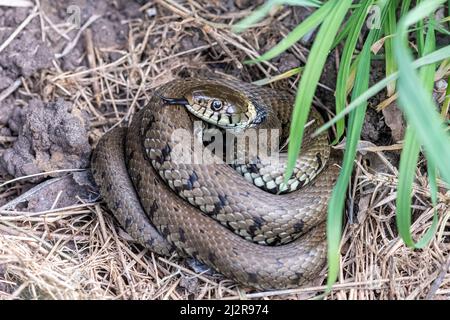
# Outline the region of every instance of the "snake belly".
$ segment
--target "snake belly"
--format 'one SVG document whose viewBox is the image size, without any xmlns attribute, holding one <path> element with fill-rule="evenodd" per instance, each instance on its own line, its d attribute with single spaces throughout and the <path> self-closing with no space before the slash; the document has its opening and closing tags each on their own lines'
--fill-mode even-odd
<svg viewBox="0 0 450 320">
<path fill-rule="evenodd" d="M 183 105 L 166 106 L 159 96 L 173 96 L 188 95 L 192 90 L 203 86 L 216 87 L 229 95 L 236 94 L 264 117 L 255 122 L 257 128 L 279 125 L 289 120 L 293 99 L 270 88 L 262 88 L 241 81 L 220 79 L 185 79 L 173 81 L 159 88 L 146 107 L 136 113 L 129 127 L 112 129 L 101 138 L 94 151 L 91 162 L 94 178 L 107 205 L 123 227 L 135 240 L 158 254 L 167 255 L 175 252 L 183 256 L 191 256 L 241 284 L 261 290 L 293 288 L 315 279 L 326 261 L 325 221 L 328 201 L 339 171 L 336 158 L 332 156 L 328 161 L 321 158 L 329 156 L 329 146 L 323 142 L 328 138 L 310 138 L 310 134 L 321 123 L 317 112 L 312 110 L 312 120 L 317 120 L 316 125 L 306 129 L 299 162 L 296 167 L 300 177 L 308 176 L 302 189 L 285 194 L 272 194 L 259 188 L 242 176 L 245 170 L 236 170 L 225 163 L 189 163 L 177 161 L 176 149 L 177 143 L 175 132 L 192 132 L 194 116 Z M 193 137 L 187 150 L 203 147 Z"/>
</svg>

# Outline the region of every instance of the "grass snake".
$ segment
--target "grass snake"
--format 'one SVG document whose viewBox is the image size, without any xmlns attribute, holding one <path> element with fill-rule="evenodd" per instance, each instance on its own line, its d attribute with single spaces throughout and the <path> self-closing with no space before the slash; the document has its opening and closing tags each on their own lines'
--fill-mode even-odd
<svg viewBox="0 0 450 320">
<path fill-rule="evenodd" d="M 127 232 L 137 241 L 160 255 L 176 254 L 193 257 L 239 283 L 261 290 L 267 290 L 297 287 L 316 278 L 326 261 L 325 221 L 328 201 L 339 171 L 336 156 L 331 156 L 326 133 L 312 139 L 311 134 L 324 122 L 315 108 L 311 111 L 302 146 L 293 175 L 286 186 L 282 184 L 287 154 L 280 153 L 278 162 L 274 163 L 247 150 L 242 161 L 231 165 L 208 151 L 208 146 L 196 139 L 194 121 L 199 120 L 237 135 L 247 133 L 251 128 L 257 131 L 278 129 L 280 140 L 287 139 L 294 98 L 287 93 L 235 80 L 214 78 L 208 79 L 189 78 L 174 80 L 157 89 L 146 106 L 135 114 L 128 128 L 115 127 L 100 139 L 93 153 L 91 164 L 94 177 L 109 208 Z M 186 161 L 184 157 L 195 149 L 206 153 L 215 161 Z M 246 142 L 245 147 L 250 149 L 254 144 Z M 234 157 L 243 150 L 234 150 Z"/>
</svg>

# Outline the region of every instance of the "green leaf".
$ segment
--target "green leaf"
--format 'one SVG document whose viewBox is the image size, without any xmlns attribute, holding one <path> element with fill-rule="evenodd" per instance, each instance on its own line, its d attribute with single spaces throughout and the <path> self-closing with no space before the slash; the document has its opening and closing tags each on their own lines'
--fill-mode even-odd
<svg viewBox="0 0 450 320">
<path fill-rule="evenodd" d="M 321 1 L 308 0 L 268 0 L 265 4 L 256 9 L 253 13 L 236 24 L 232 29 L 233 32 L 243 32 L 254 24 L 262 20 L 266 16 L 267 16 L 270 11 L 274 6 L 281 5 L 292 5 L 305 6 L 318 7 L 321 5 Z"/>
<path fill-rule="evenodd" d="M 444 101 L 442 106 L 441 115 L 444 119 L 446 118 L 448 113 L 450 109 L 450 85 L 447 85 L 446 93 Z M 450 77 L 448 77 L 447 80 L 447 84 L 449 84 L 450 82 Z"/>
<path fill-rule="evenodd" d="M 285 183 L 292 174 L 295 163 L 300 150 L 302 140 L 304 131 L 304 127 L 306 123 L 315 91 L 330 48 L 336 34 L 352 2 L 349 0 L 341 0 L 339 1 L 332 1 L 336 3 L 333 9 L 333 15 L 327 16 L 320 28 L 310 52 L 297 92 L 290 130 L 290 135 L 288 151 L 288 161 L 285 176 Z"/>
<path fill-rule="evenodd" d="M 266 85 L 273 82 L 279 81 L 281 80 L 301 73 L 303 69 L 303 67 L 298 67 L 289 70 L 281 74 L 271 77 L 258 80 L 253 82 L 253 84 L 259 85 L 261 86 Z"/>
<path fill-rule="evenodd" d="M 408 11 L 410 6 L 411 0 L 402 0 L 401 2 L 401 6 L 400 15 L 401 17 L 405 15 Z"/>
<path fill-rule="evenodd" d="M 398 78 L 399 74 L 400 73 L 396 72 L 385 78 L 369 88 L 367 91 L 363 92 L 360 96 L 353 100 L 351 102 L 344 110 L 339 113 L 318 129 L 315 133 L 316 136 L 327 130 L 332 126 L 339 120 L 344 118 L 348 114 L 352 111 L 359 107 L 360 104 L 369 99 L 378 93 L 386 87 L 388 83 Z M 426 65 L 444 60 L 450 57 L 450 46 L 446 46 L 431 53 L 414 61 L 411 68 L 415 69 Z"/>
<path fill-rule="evenodd" d="M 339 246 L 341 239 L 343 214 L 348 185 L 353 169 L 353 165 L 365 115 L 367 105 L 367 101 L 363 101 L 356 110 L 352 111 L 349 116 L 347 137 L 344 156 L 340 173 L 337 182 L 333 189 L 330 201 L 328 205 L 327 225 L 328 269 L 327 289 L 330 290 L 337 279 L 339 271 L 339 257 L 340 253 Z M 369 32 L 362 51 L 359 55 L 354 87 L 352 93 L 352 101 L 368 88 L 369 82 L 371 55 L 371 47 L 375 41 L 379 38 L 380 33 L 380 29 L 373 28 Z M 382 6 L 380 21 L 383 22 L 386 16 L 386 6 Z"/>
<path fill-rule="evenodd" d="M 335 4 L 335 1 L 329 1 L 318 9 L 307 18 L 301 23 L 274 47 L 267 52 L 261 56 L 255 59 L 244 62 L 246 63 L 255 63 L 272 59 L 288 49 L 312 30 L 320 24 L 324 20 L 327 15 L 329 15 Z"/>
<path fill-rule="evenodd" d="M 396 31 L 396 15 L 395 15 L 397 7 L 398 1 L 391 1 L 389 4 L 387 19 L 386 23 L 384 25 L 384 33 L 387 37 L 384 44 L 385 48 L 386 76 L 388 76 L 396 71 L 396 66 L 393 49 L 393 39 L 391 35 L 394 35 Z M 390 82 L 387 87 L 388 96 L 392 96 L 395 91 L 395 81 Z"/>
<path fill-rule="evenodd" d="M 358 18 L 358 16 L 351 14 L 346 22 L 344 22 L 344 25 L 341 30 L 337 35 L 331 47 L 333 49 L 343 41 L 348 35 L 352 29 L 355 23 L 355 22 Z"/>
<path fill-rule="evenodd" d="M 396 200 L 397 212 L 396 217 L 399 233 L 406 245 L 413 248 L 422 248 L 428 244 L 436 232 L 438 220 L 437 213 L 435 212 L 431 228 L 423 235 L 422 239 L 415 243 L 410 232 L 411 224 L 411 201 L 412 187 L 414 180 L 420 149 L 420 145 L 417 139 L 416 129 L 412 126 L 408 126 L 406 132 L 404 146 L 401 156 L 399 172 L 399 183 L 397 193 L 397 202 Z M 424 91 L 431 94 L 434 86 L 435 70 L 435 64 L 430 64 L 420 70 Z M 435 36 L 433 24 L 430 24 L 424 43 L 418 46 L 419 54 L 423 55 L 433 51 L 435 48 Z M 437 201 L 436 170 L 433 158 L 431 155 L 428 165 L 429 179 L 433 203 L 436 205 Z M 423 37 L 423 29 L 419 29 L 418 37 Z M 402 94 L 403 87 L 398 89 Z"/>
<path fill-rule="evenodd" d="M 415 248 L 423 248 L 431 239 L 436 231 L 438 219 L 436 213 L 434 216 L 431 228 L 426 233 L 419 242 L 415 243 L 410 232 L 411 220 L 411 201 L 412 185 L 414 181 L 415 173 L 420 147 L 419 143 L 417 143 L 417 136 L 414 129 L 409 126 L 406 131 L 404 145 L 401 157 L 399 172 L 399 183 L 397 191 L 397 199 L 396 203 L 397 209 L 396 219 L 399 233 L 405 243 L 409 246 Z"/>
<path fill-rule="evenodd" d="M 398 27 L 398 31 L 394 45 L 394 50 L 399 71 L 398 87 L 399 99 L 399 106 L 405 114 L 408 122 L 415 130 L 420 144 L 426 146 L 428 156 L 432 158 L 443 178 L 448 183 L 450 183 L 450 167 L 446 161 L 442 161 L 442 159 L 450 159 L 450 138 L 448 132 L 446 132 L 444 122 L 440 116 L 430 94 L 424 88 L 417 74 L 413 69 L 413 63 L 411 54 L 408 49 L 407 34 L 407 30 L 408 26 L 413 24 L 417 21 L 424 18 L 439 7 L 443 0 L 430 0 L 421 3 L 400 20 Z"/>
<path fill-rule="evenodd" d="M 337 79 L 335 95 L 336 97 L 336 113 L 337 113 L 343 110 L 346 104 L 347 88 L 347 84 L 349 80 L 351 62 L 361 30 L 366 18 L 369 9 L 373 2 L 374 1 L 364 1 L 362 5 L 352 14 L 353 17 L 357 17 L 351 26 L 352 27 L 349 32 L 348 37 L 345 43 L 341 58 Z M 337 122 L 336 140 L 332 143 L 336 143 L 344 133 L 345 124 L 344 119 Z"/>
</svg>

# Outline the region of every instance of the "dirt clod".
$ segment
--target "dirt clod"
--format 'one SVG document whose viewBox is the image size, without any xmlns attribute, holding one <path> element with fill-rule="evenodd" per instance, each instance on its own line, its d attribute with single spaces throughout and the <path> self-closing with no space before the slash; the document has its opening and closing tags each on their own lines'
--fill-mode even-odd
<svg viewBox="0 0 450 320">
<path fill-rule="evenodd" d="M 382 114 L 377 112 L 371 108 L 367 108 L 366 115 L 361 134 L 361 139 L 379 143 L 381 142 L 379 141 L 386 137 L 382 134 L 385 133 L 387 128 L 385 122 L 381 118 Z"/>
<path fill-rule="evenodd" d="M 51 63 L 52 52 L 47 45 L 30 33 L 25 33 L 13 40 L 0 56 L 0 90 L 5 89 L 21 76 L 29 76 L 38 70 L 49 67 Z"/>
<path fill-rule="evenodd" d="M 27 191 L 27 197 L 22 201 L 11 207 L 7 207 L 8 210 L 18 210 L 28 212 L 41 212 L 54 209 L 69 207 L 81 202 L 89 203 L 98 198 L 98 191 L 88 170 L 81 172 L 76 172 L 61 178 L 54 178 L 51 180 L 47 180 L 45 186 L 41 187 L 41 184 Z"/>
<path fill-rule="evenodd" d="M 405 121 L 402 112 L 398 108 L 396 104 L 394 104 L 382 110 L 384 117 L 385 122 L 387 126 L 391 129 L 392 139 L 393 137 L 394 142 L 398 142 L 404 138 L 405 126 Z"/>
<path fill-rule="evenodd" d="M 86 113 L 77 109 L 60 99 L 53 103 L 44 104 L 41 100 L 33 99 L 26 108 L 22 109 L 21 116 L 22 121 L 18 138 L 11 148 L 7 149 L 0 158 L 0 165 L 11 175 L 15 177 L 40 173 L 46 171 L 62 169 L 72 169 L 87 168 L 91 149 L 88 140 L 89 121 Z M 42 176 L 31 180 L 35 182 L 42 180 Z"/>
</svg>

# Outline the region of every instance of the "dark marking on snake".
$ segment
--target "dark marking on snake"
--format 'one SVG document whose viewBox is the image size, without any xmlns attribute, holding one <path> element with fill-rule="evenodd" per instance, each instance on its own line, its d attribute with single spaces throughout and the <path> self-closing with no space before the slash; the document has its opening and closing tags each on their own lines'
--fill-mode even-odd
<svg viewBox="0 0 450 320">
<path fill-rule="evenodd" d="M 174 184 L 173 188 L 174 190 L 177 194 L 181 194 L 184 189 L 184 187 L 182 186 L 175 186 Z"/>
<path fill-rule="evenodd" d="M 220 205 L 223 207 L 227 205 L 227 196 L 220 195 L 218 196 L 220 203 Z"/>
<path fill-rule="evenodd" d="M 147 123 L 147 127 L 150 127 L 155 121 L 155 116 L 152 114 L 150 114 L 147 121 L 148 121 Z"/>
<path fill-rule="evenodd" d="M 116 210 L 122 207 L 122 203 L 121 199 L 116 199 L 114 202 L 114 210 Z"/>
<path fill-rule="evenodd" d="M 192 186 L 193 186 L 196 181 L 198 181 L 198 177 L 195 171 L 194 170 L 190 176 L 189 175 L 189 180 Z"/>
<path fill-rule="evenodd" d="M 256 283 L 258 278 L 256 273 L 250 272 L 246 273 L 248 274 L 248 278 L 250 282 L 252 282 Z"/>
<path fill-rule="evenodd" d="M 190 179 L 185 181 L 187 182 L 184 184 L 184 190 L 192 190 L 193 188 L 193 186 L 191 181 Z"/>
<path fill-rule="evenodd" d="M 154 215 L 159 208 L 158 204 L 156 200 L 154 200 L 151 206 L 148 211 L 148 215 L 150 219 L 152 219 Z"/>
<path fill-rule="evenodd" d="M 92 155 L 91 159 L 92 163 L 95 163 L 97 159 L 97 152 L 93 152 Z M 94 172 L 92 173 L 95 173 L 95 169 L 91 170 Z"/>
<path fill-rule="evenodd" d="M 241 196 L 248 197 L 250 196 L 250 192 L 249 191 L 245 191 L 245 192 L 240 193 Z"/>
<path fill-rule="evenodd" d="M 160 165 L 162 165 L 163 164 L 165 160 L 164 157 L 163 157 L 159 155 L 157 157 L 156 155 L 155 161 Z"/>
<path fill-rule="evenodd" d="M 166 160 L 167 160 L 169 156 L 171 151 L 171 146 L 170 148 L 169 144 L 166 144 L 164 148 L 161 150 L 163 158 Z"/>
<path fill-rule="evenodd" d="M 145 119 L 145 126 L 141 127 L 141 129 L 144 129 L 144 132 L 141 132 L 141 135 L 143 135 L 143 133 L 148 132 L 151 128 L 152 126 L 155 122 L 155 116 L 152 114 L 148 114 L 148 112 L 144 115 L 148 116 Z"/>
<path fill-rule="evenodd" d="M 265 190 L 271 193 L 276 193 L 277 191 L 278 190 L 276 185 L 271 188 L 267 188 L 267 184 L 264 185 L 264 190 Z"/>
<path fill-rule="evenodd" d="M 266 222 L 264 218 L 262 217 L 256 216 L 254 219 L 255 223 L 259 229 L 260 228 L 261 228 L 264 223 Z"/>
<path fill-rule="evenodd" d="M 153 247 L 154 243 L 154 238 L 149 238 L 149 240 L 148 238 L 146 242 L 147 244 L 150 248 Z"/>
<path fill-rule="evenodd" d="M 181 227 L 178 230 L 179 235 L 179 239 L 181 242 L 185 242 L 186 241 L 186 237 L 185 232 Z"/>
<path fill-rule="evenodd" d="M 265 221 L 262 217 L 256 216 L 254 218 L 254 224 L 249 226 L 248 229 L 249 232 L 252 237 L 256 236 L 256 231 L 261 229 L 261 227 L 265 222 Z"/>
<path fill-rule="evenodd" d="M 215 262 L 217 258 L 214 252 L 210 251 L 208 255 L 208 258 L 211 263 L 214 263 L 214 260 Z"/>
<path fill-rule="evenodd" d="M 124 226 L 126 230 L 128 229 L 133 221 L 132 221 L 131 217 L 127 216 L 125 220 L 125 226 Z"/>
<path fill-rule="evenodd" d="M 221 211 L 223 207 L 222 203 L 220 202 L 215 202 L 214 204 L 214 208 L 211 213 L 214 216 L 218 215 Z"/>
<path fill-rule="evenodd" d="M 161 226 L 161 234 L 166 238 L 170 235 L 170 231 L 168 227 L 166 226 Z"/>
<path fill-rule="evenodd" d="M 128 162 L 133 158 L 135 154 L 135 150 L 130 150 L 128 154 L 127 162 L 128 160 Z"/>
<path fill-rule="evenodd" d="M 200 260 L 198 258 L 199 254 L 198 251 L 192 251 L 191 254 L 192 257 L 198 260 Z"/>
<path fill-rule="evenodd" d="M 255 173 L 255 174 L 259 173 L 259 170 L 256 164 L 255 163 L 251 163 L 247 165 L 248 171 L 251 173 Z"/>
<path fill-rule="evenodd" d="M 253 99 L 251 98 L 249 99 L 255 108 L 257 115 L 257 116 L 253 121 L 254 124 L 260 124 L 264 122 L 266 120 L 267 116 L 267 111 L 265 107 L 261 106 L 261 104 Z"/>
<path fill-rule="evenodd" d="M 142 175 L 139 171 L 135 177 L 134 182 L 136 189 L 140 189 L 142 179 Z"/>
<path fill-rule="evenodd" d="M 295 274 L 298 280 L 302 279 L 304 276 L 304 274 L 300 272 L 295 272 Z"/>
<path fill-rule="evenodd" d="M 294 231 L 295 233 L 299 233 L 302 232 L 304 225 L 303 221 L 300 221 L 298 222 L 293 225 Z"/>
<path fill-rule="evenodd" d="M 323 164 L 320 153 L 316 153 L 316 159 L 318 164 L 318 168 L 322 168 Z"/>
</svg>

